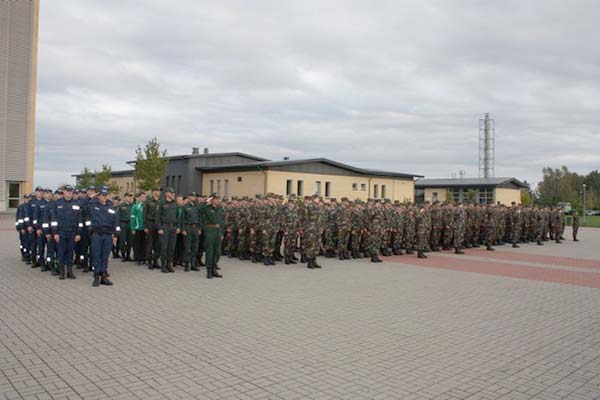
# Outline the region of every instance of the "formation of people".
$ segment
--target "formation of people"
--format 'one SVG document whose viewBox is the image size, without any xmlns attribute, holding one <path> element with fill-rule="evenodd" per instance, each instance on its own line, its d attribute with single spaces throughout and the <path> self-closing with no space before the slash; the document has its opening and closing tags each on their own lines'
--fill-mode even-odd
<svg viewBox="0 0 600 400">
<path fill-rule="evenodd" d="M 564 240 L 565 216 L 562 209 L 542 206 L 459 204 L 449 202 L 419 205 L 375 199 L 364 201 L 345 198 L 324 200 L 317 195 L 298 198 L 293 194 L 287 197 L 271 194 L 221 200 L 218 195 L 204 196 L 192 192 L 185 196 L 176 194 L 172 188 L 156 188 L 146 193 L 126 194 L 122 197 L 110 195 L 107 187 L 80 189 L 67 185 L 55 191 L 38 187 L 33 194 L 25 196 L 17 211 L 15 228 L 19 231 L 22 260 L 33 268 L 49 271 L 60 279 L 75 279 L 74 268 L 87 272 L 93 271 L 93 286 L 112 285 L 107 264 L 110 256 L 172 274 L 179 265 L 186 271 L 198 271 L 205 266 L 209 279 L 222 277 L 218 263 L 221 255 L 271 266 L 283 260 L 285 264 L 304 263 L 310 269 L 322 268 L 316 257 L 347 259 L 370 258 L 371 262 L 382 262 L 380 256 L 415 254 L 420 258 L 427 258 L 426 253 L 452 249 L 457 254 L 464 254 L 463 249 L 483 246 L 492 252 L 495 246 L 534 242 L 541 245 L 550 240 L 560 243 Z M 573 240 L 577 241 L 579 218 L 573 211 Z"/>
</svg>

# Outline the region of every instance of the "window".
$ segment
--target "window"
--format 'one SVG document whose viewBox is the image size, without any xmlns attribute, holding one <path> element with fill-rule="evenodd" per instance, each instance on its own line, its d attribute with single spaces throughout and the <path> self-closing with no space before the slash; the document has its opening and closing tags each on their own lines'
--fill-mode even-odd
<svg viewBox="0 0 600 400">
<path fill-rule="evenodd" d="M 288 196 L 292 194 L 293 190 L 293 180 L 289 179 L 286 182 L 286 195 Z"/>
<path fill-rule="evenodd" d="M 298 196 L 302 196 L 304 195 L 303 186 L 303 180 L 298 180 L 297 183 L 297 194 Z"/>
<path fill-rule="evenodd" d="M 183 176 L 178 176 L 177 191 L 177 192 L 181 193 L 182 189 L 181 185 L 182 177 Z"/>
<path fill-rule="evenodd" d="M 489 188 L 491 189 L 480 189 L 478 194 L 479 200 L 478 198 L 479 203 L 484 205 L 489 204 L 493 204 L 494 202 L 494 189 Z"/>
<path fill-rule="evenodd" d="M 358 185 L 357 183 L 353 183 L 352 185 L 352 189 L 353 191 L 357 191 L 358 189 Z"/>
<path fill-rule="evenodd" d="M 242 177 L 240 176 L 238 177 L 237 178 L 237 182 L 242 182 Z"/>
<path fill-rule="evenodd" d="M 209 195 L 212 195 L 210 194 L 214 193 L 214 180 L 210 180 L 210 191 Z"/>
<path fill-rule="evenodd" d="M 331 196 L 331 182 L 325 182 L 325 197 L 327 197 L 327 198 Z"/>
<path fill-rule="evenodd" d="M 462 189 L 457 188 L 453 188 L 452 191 L 452 195 L 454 202 L 462 202 L 463 200 L 463 194 Z"/>
<path fill-rule="evenodd" d="M 315 194 L 319 196 L 321 195 L 321 181 L 316 181 L 315 184 Z"/>
<path fill-rule="evenodd" d="M 228 196 L 229 190 L 229 181 L 230 180 L 226 179 L 224 181 L 224 196 Z"/>
<path fill-rule="evenodd" d="M 386 185 L 381 185 L 381 196 L 383 199 L 387 198 L 386 195 Z"/>
<path fill-rule="evenodd" d="M 367 184 L 363 183 L 361 185 L 361 191 L 366 191 L 366 185 Z"/>
<path fill-rule="evenodd" d="M 219 180 L 221 179 L 217 180 L 217 193 L 220 197 L 221 193 L 221 180 Z"/>
<path fill-rule="evenodd" d="M 165 181 L 165 188 L 168 187 L 169 187 L 169 176 L 166 176 Z"/>
<path fill-rule="evenodd" d="M 438 194 L 437 192 L 433 192 L 432 195 L 432 202 L 434 203 L 438 201 Z"/>
<path fill-rule="evenodd" d="M 373 192 L 374 194 L 373 196 L 374 198 L 378 198 L 379 194 L 379 185 L 377 184 L 375 184 L 373 188 Z"/>
<path fill-rule="evenodd" d="M 8 183 L 8 208 L 9 208 L 13 209 L 18 207 L 21 200 L 20 191 L 21 186 L 20 183 Z"/>
</svg>

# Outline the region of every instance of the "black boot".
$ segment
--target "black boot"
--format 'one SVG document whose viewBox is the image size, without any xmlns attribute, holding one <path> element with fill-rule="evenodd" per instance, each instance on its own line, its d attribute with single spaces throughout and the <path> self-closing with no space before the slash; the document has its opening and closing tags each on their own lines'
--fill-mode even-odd
<svg viewBox="0 0 600 400">
<path fill-rule="evenodd" d="M 105 272 L 104 272 L 101 277 L 101 279 L 100 283 L 103 285 L 112 286 L 113 284 L 108 278 L 108 274 Z"/>
<path fill-rule="evenodd" d="M 409 255 L 415 254 L 414 253 L 414 252 L 412 248 L 410 248 L 406 250 L 406 254 Z"/>
<path fill-rule="evenodd" d="M 257 263 L 258 261 L 258 260 L 255 253 L 252 253 L 251 256 L 251 262 L 253 263 Z"/>
<path fill-rule="evenodd" d="M 49 270 L 48 266 L 46 262 L 43 262 L 41 266 L 41 272 L 44 272 Z"/>
<path fill-rule="evenodd" d="M 381 263 L 384 261 L 380 258 L 379 259 L 379 255 L 374 256 L 376 257 L 376 262 Z"/>
<path fill-rule="evenodd" d="M 307 261 L 307 268 L 312 269 L 316 268 L 314 267 L 314 263 L 312 258 L 308 258 Z"/>
<path fill-rule="evenodd" d="M 270 265 L 274 266 L 275 264 L 276 266 L 276 261 L 274 257 L 276 256 L 269 256 L 268 258 Z"/>
<path fill-rule="evenodd" d="M 541 246 L 545 244 L 540 240 L 538 240 L 537 243 L 537 245 Z"/>
<path fill-rule="evenodd" d="M 423 251 L 418 251 L 418 258 L 427 258 L 427 257 Z"/>
<path fill-rule="evenodd" d="M 215 267 L 212 267 L 213 271 L 213 277 L 216 278 L 222 278 L 223 276 L 217 271 Z"/>
<path fill-rule="evenodd" d="M 207 279 L 213 279 L 213 268 L 210 266 L 208 266 L 206 267 L 207 271 Z"/>
<path fill-rule="evenodd" d="M 291 257 L 292 260 L 297 262 L 298 261 L 300 260 L 294 255 L 296 254 L 292 254 Z"/>
<path fill-rule="evenodd" d="M 82 272 L 86 273 L 90 272 L 90 268 L 88 264 L 86 263 L 83 268 L 82 271 Z"/>
<path fill-rule="evenodd" d="M 303 254 L 302 253 L 300 260 L 301 263 L 307 263 L 307 261 L 308 261 L 306 256 Z"/>
<path fill-rule="evenodd" d="M 65 266 L 63 265 L 59 265 L 58 270 L 58 277 L 60 280 L 64 280 L 65 278 Z"/>
<path fill-rule="evenodd" d="M 55 262 L 52 266 L 51 275 L 54 276 L 58 276 L 58 266 Z"/>
<path fill-rule="evenodd" d="M 338 251 L 338 259 L 344 261 L 342 260 L 346 260 L 345 259 L 344 253 L 340 251 L 339 253 Z"/>
<path fill-rule="evenodd" d="M 489 245 L 485 248 L 489 251 L 495 251 L 495 249 L 491 246 Z"/>
<path fill-rule="evenodd" d="M 76 279 L 76 277 L 73 273 L 73 269 L 71 265 L 70 265 L 68 266 L 67 267 L 67 278 L 72 279 Z"/>
<path fill-rule="evenodd" d="M 100 275 L 96 273 L 94 273 L 94 280 L 92 286 L 94 287 L 98 287 L 100 284 Z"/>
<path fill-rule="evenodd" d="M 190 270 L 190 268 L 189 263 L 185 262 L 184 265 L 184 270 L 185 272 L 189 272 Z"/>
<path fill-rule="evenodd" d="M 164 273 L 168 273 L 170 272 L 166 265 L 167 264 L 162 264 L 161 267 L 161 272 Z"/>
<path fill-rule="evenodd" d="M 285 256 L 284 261 L 285 264 L 287 265 L 291 264 L 291 261 L 289 256 Z"/>
<path fill-rule="evenodd" d="M 265 255 L 263 263 L 265 266 L 269 266 L 272 265 L 269 260 L 269 258 L 270 257 L 266 256 Z"/>
<path fill-rule="evenodd" d="M 520 247 L 517 243 L 513 243 L 512 246 L 514 248 L 520 248 Z"/>
<path fill-rule="evenodd" d="M 170 263 L 167 263 L 167 268 L 170 273 L 174 273 L 175 272 L 173 267 L 173 263 L 172 262 L 168 262 Z"/>
<path fill-rule="evenodd" d="M 456 248 L 455 250 L 455 254 L 465 254 L 460 248 Z"/>
<path fill-rule="evenodd" d="M 371 262 L 376 263 L 378 262 L 377 257 L 378 256 L 373 255 L 371 258 Z"/>
</svg>

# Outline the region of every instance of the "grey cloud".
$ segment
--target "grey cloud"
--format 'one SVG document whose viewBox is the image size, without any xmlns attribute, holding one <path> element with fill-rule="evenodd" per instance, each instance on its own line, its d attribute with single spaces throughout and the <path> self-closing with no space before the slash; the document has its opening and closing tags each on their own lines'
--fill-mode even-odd
<svg viewBox="0 0 600 400">
<path fill-rule="evenodd" d="M 55 1 L 41 3 L 36 179 L 40 184 L 55 185 L 86 165 L 94 169 L 107 162 L 115 169 L 126 169 L 137 145 L 156 135 L 170 154 L 188 153 L 192 146 L 209 147 L 214 151 L 244 151 L 274 159 L 324 156 L 360 166 L 419 173 L 435 178 L 466 169 L 468 176 L 477 176 L 478 120 L 488 111 L 497 119 L 496 175 L 513 175 L 531 182 L 540 179 L 542 166 L 565 164 L 582 173 L 599 167 L 600 53 L 594 44 L 600 12 L 593 1 L 507 1 L 411 2 L 321 1 L 287 2 L 257 1 L 179 1 L 176 5 L 159 0 L 145 1 Z"/>
</svg>

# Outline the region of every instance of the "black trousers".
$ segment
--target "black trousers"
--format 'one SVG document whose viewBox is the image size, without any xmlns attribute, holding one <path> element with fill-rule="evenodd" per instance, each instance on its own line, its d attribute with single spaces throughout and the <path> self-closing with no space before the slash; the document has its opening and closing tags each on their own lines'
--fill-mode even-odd
<svg viewBox="0 0 600 400">
<path fill-rule="evenodd" d="M 136 230 L 133 236 L 133 243 L 134 261 L 141 262 L 145 260 L 146 256 L 146 233 L 142 230 Z"/>
</svg>

